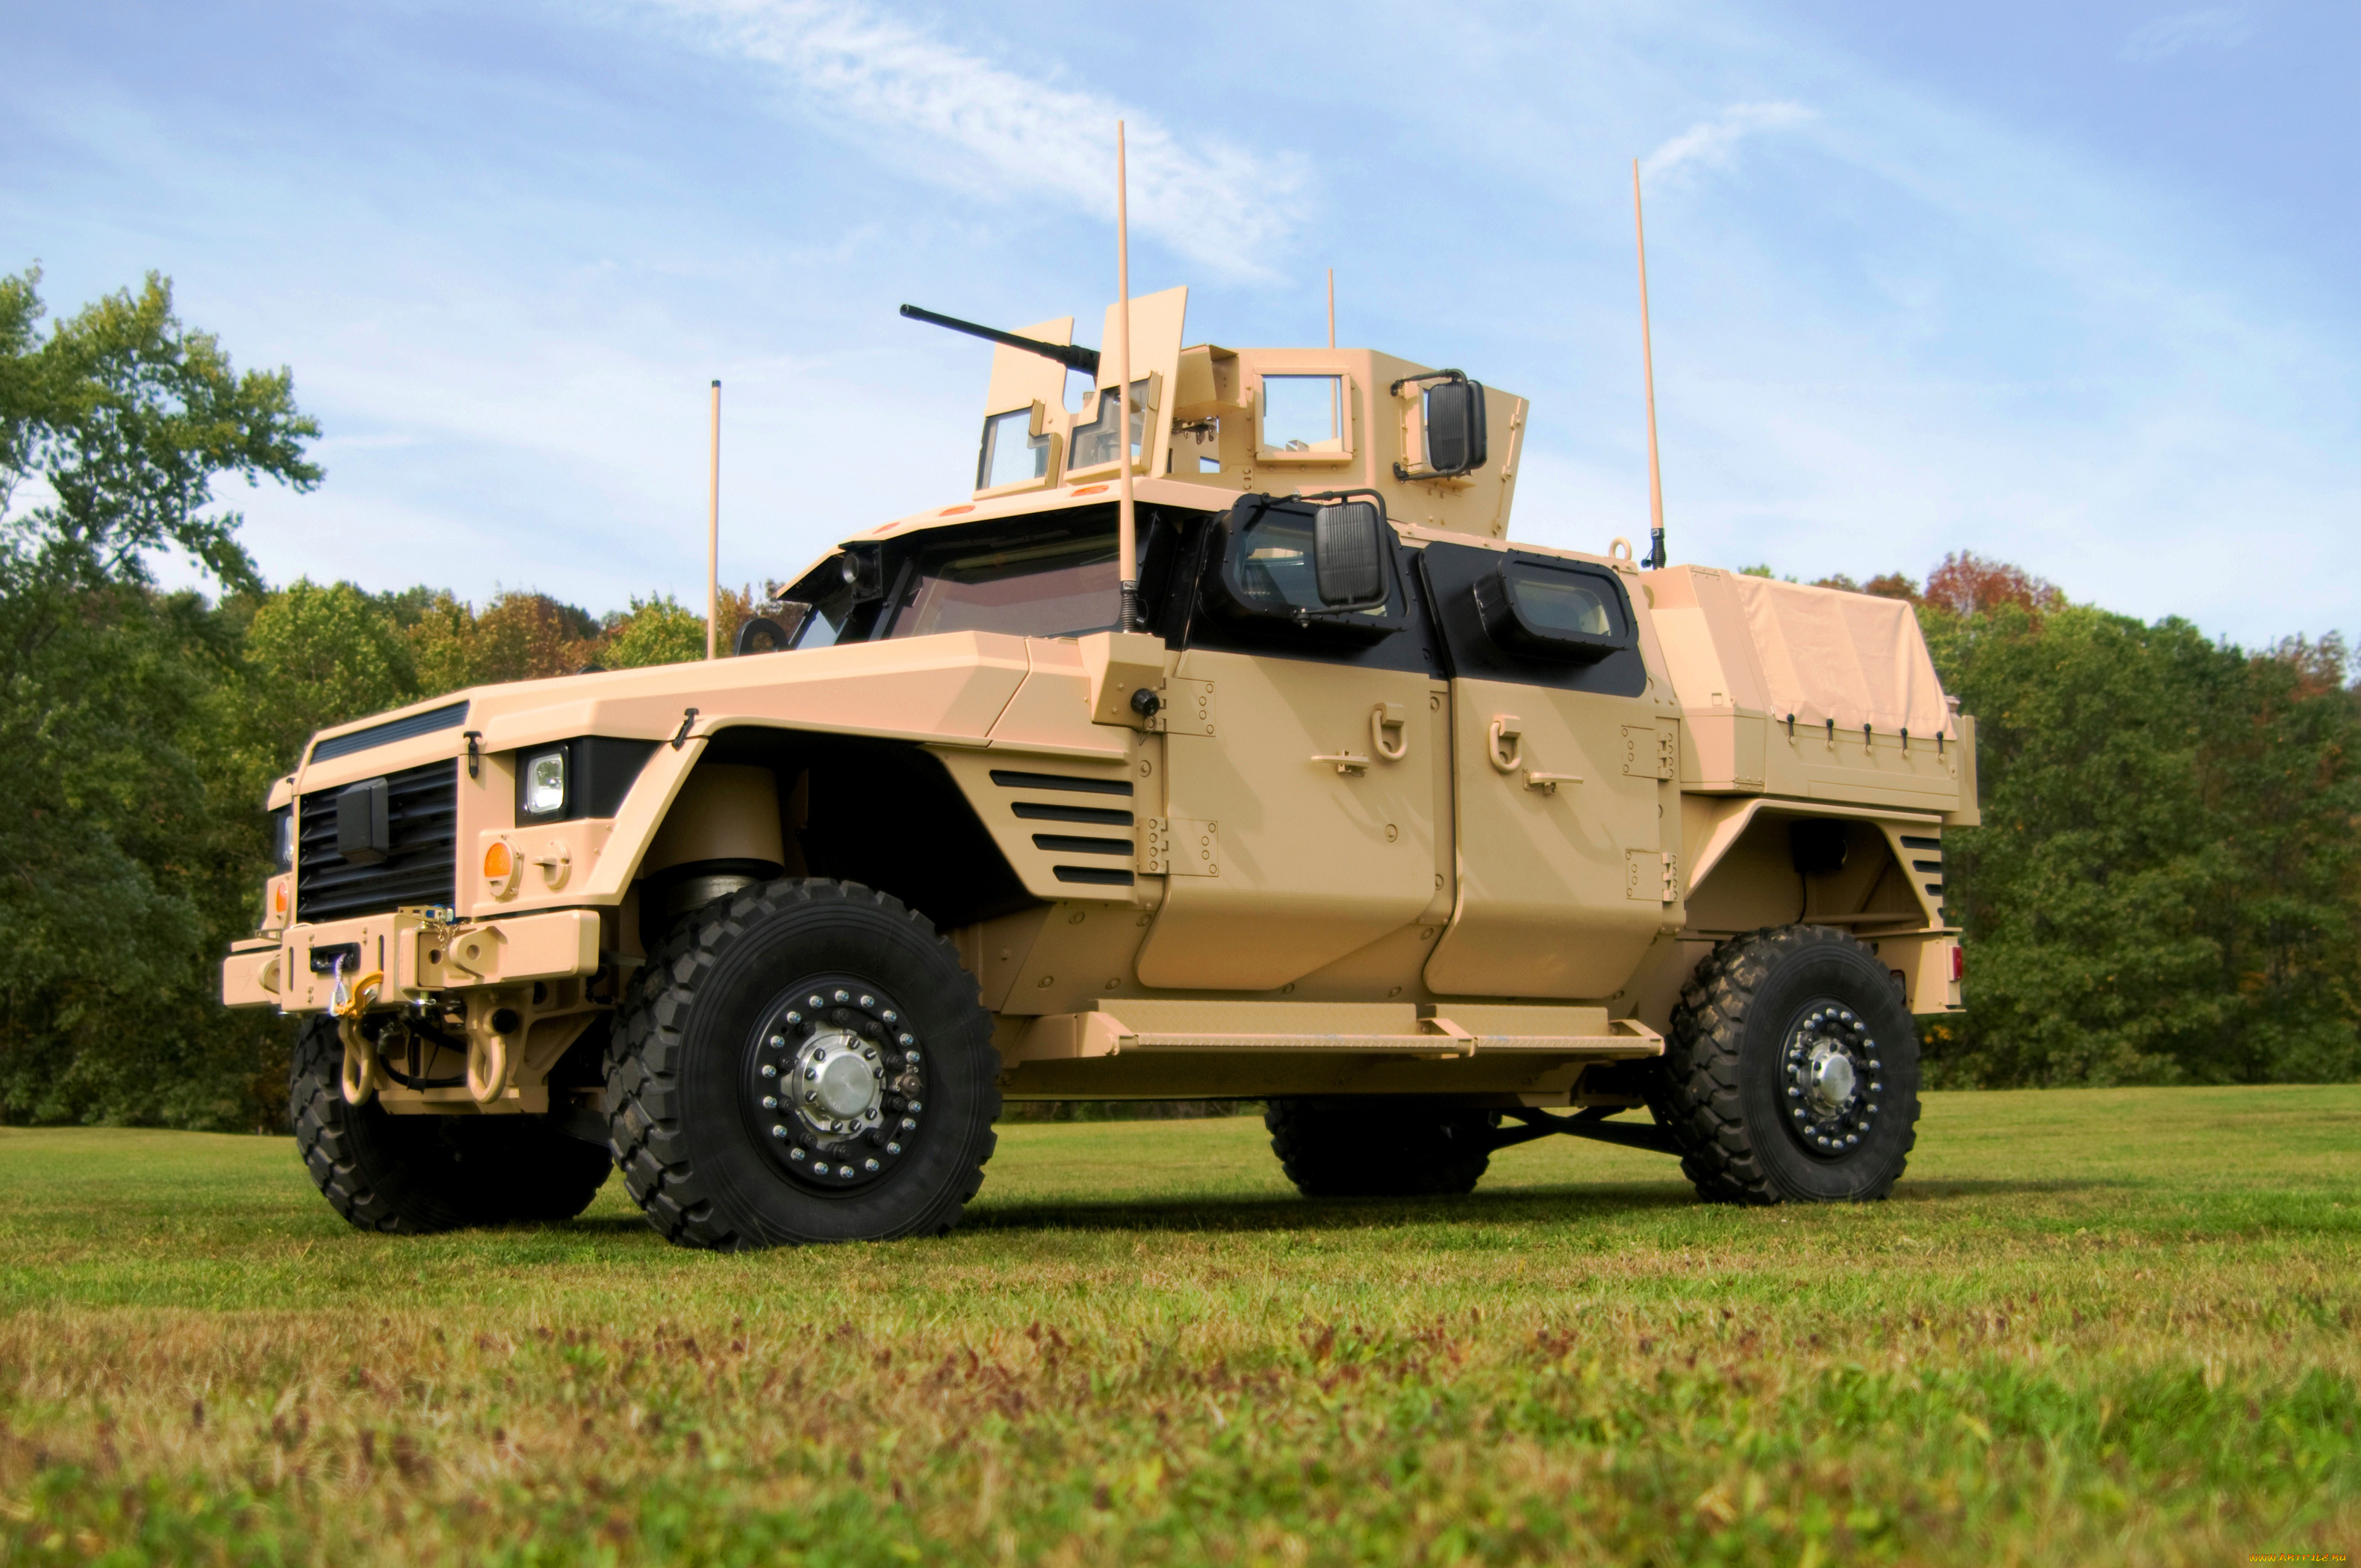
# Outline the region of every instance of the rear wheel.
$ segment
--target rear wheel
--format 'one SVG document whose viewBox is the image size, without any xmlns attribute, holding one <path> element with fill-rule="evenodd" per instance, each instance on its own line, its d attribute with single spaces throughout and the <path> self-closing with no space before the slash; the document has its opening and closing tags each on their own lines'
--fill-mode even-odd
<svg viewBox="0 0 2361 1568">
<path fill-rule="evenodd" d="M 807 1242 L 884 1239 L 949 1231 L 978 1188 L 995 1143 L 998 1060 L 974 981 L 928 922 L 891 897 L 849 883 L 792 879 L 754 885 L 690 914 L 640 972 L 617 1028 L 607 1077 L 610 1135 L 630 1191 L 659 1232 L 678 1244 L 730 1250 Z"/>
<path fill-rule="evenodd" d="M 566 1136 L 544 1116 L 392 1115 L 376 1100 L 354 1107 L 341 1091 L 342 1043 L 335 1018 L 318 1014 L 305 1020 L 298 1035 L 291 1075 L 290 1116 L 307 1171 L 333 1207 L 358 1228 L 393 1234 L 420 1234 L 476 1225 L 571 1219 L 588 1206 L 612 1168 L 606 1149 Z"/>
<path fill-rule="evenodd" d="M 1683 1150 L 1683 1169 L 1708 1201 L 1758 1204 L 1878 1200 L 1889 1195 L 1914 1145 L 1918 1104 L 1918 1044 L 1913 1020 L 1883 963 L 1856 938 L 1825 927 L 1793 925 L 1721 943 L 1701 966 L 1675 1010 L 1664 1058 L 1664 1110 Z"/>
<path fill-rule="evenodd" d="M 1278 1097 L 1268 1102 L 1264 1121 L 1286 1176 L 1308 1197 L 1457 1195 L 1471 1191 L 1488 1168 L 1493 1129 L 1492 1113 L 1432 1096 L 1368 1096 Z"/>
</svg>

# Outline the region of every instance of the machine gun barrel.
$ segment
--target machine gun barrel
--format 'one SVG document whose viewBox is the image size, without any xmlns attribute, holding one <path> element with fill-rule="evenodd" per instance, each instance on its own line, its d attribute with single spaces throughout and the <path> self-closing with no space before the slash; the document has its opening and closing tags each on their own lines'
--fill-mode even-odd
<svg viewBox="0 0 2361 1568">
<path fill-rule="evenodd" d="M 901 315 L 1049 358 L 1095 378 L 1098 372 L 1100 357 L 1099 352 L 1083 346 L 1051 344 L 953 318 L 906 303 L 899 308 Z"/>
</svg>

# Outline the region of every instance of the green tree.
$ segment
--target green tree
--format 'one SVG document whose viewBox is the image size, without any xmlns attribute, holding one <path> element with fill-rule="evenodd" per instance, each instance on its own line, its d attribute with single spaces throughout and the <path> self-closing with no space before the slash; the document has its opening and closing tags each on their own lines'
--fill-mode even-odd
<svg viewBox="0 0 2361 1568">
<path fill-rule="evenodd" d="M 240 613 L 152 587 L 148 557 L 177 549 L 233 590 L 255 587 L 254 567 L 236 540 L 237 513 L 213 509 L 214 482 L 233 476 L 311 488 L 322 476 L 302 454 L 317 427 L 295 409 L 287 371 L 237 373 L 213 336 L 181 323 L 162 280 L 102 300 L 42 334 L 37 272 L 0 280 L 0 777 L 13 808 L 0 817 L 0 913 L 12 938 L 0 951 L 0 1117 L 167 1120 L 190 1124 L 253 1124 L 254 1058 L 212 998 L 211 961 L 228 935 L 250 927 L 263 842 L 228 830 L 215 794 L 222 687 L 235 677 Z"/>
<path fill-rule="evenodd" d="M 1935 1065 L 1949 1081 L 1999 1084 L 2349 1078 L 2361 1067 L 2356 1043 L 2356 819 L 2361 817 L 2361 711 L 2344 683 L 2342 645 L 2300 644 L 2256 654 L 2213 641 L 2177 619 L 2150 624 L 2065 602 L 2044 584 L 1955 573 L 1952 583 L 1931 582 L 1921 617 L 1945 685 L 1978 719 L 1983 827 L 1947 836 L 1951 908 L 1970 938 L 1969 1012 L 1939 1039 Z"/>
</svg>

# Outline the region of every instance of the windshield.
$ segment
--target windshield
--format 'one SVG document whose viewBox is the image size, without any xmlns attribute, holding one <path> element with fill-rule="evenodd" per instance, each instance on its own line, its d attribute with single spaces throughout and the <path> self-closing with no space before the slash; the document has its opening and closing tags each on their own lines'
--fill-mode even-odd
<svg viewBox="0 0 2361 1568">
<path fill-rule="evenodd" d="M 900 638 L 964 630 L 980 630 L 1034 637 L 1074 636 L 1114 628 L 1117 607 L 1116 539 L 1111 532 L 1036 543 L 1017 543 L 1004 548 L 923 557 L 904 588 L 887 636 Z"/>
</svg>

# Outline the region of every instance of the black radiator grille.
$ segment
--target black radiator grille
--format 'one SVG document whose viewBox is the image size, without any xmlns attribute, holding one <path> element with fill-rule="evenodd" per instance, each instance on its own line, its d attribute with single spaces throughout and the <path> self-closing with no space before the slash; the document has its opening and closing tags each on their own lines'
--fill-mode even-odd
<svg viewBox="0 0 2361 1568">
<path fill-rule="evenodd" d="M 370 864 L 348 864 L 338 852 L 337 801 L 344 786 L 311 793 L 302 797 L 296 874 L 296 919 L 315 922 L 392 910 L 405 905 L 454 904 L 457 762 L 455 758 L 386 775 L 390 850 L 384 861 Z"/>
</svg>

